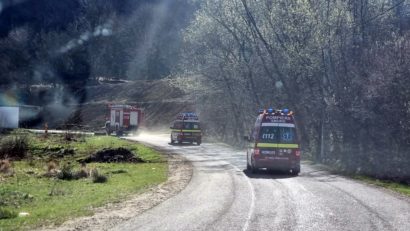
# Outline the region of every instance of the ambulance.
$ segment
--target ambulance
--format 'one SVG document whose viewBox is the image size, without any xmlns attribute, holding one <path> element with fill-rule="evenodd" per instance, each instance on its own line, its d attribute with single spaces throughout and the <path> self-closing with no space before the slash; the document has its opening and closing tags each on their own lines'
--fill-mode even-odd
<svg viewBox="0 0 410 231">
<path fill-rule="evenodd" d="M 171 144 L 178 143 L 182 144 L 183 142 L 196 143 L 197 145 L 201 145 L 202 135 L 199 118 L 197 114 L 193 112 L 184 112 L 179 114 L 178 114 L 176 119 L 170 127 L 171 131 Z"/>
<path fill-rule="evenodd" d="M 268 109 L 266 110 L 260 110 L 253 129 L 249 136 L 245 136 L 245 140 L 248 142 L 247 155 L 247 170 L 248 170 L 254 173 L 263 168 L 270 170 L 278 170 L 290 172 L 293 175 L 298 175 L 300 171 L 300 167 L 301 151 L 295 126 L 294 113 L 286 109 L 280 110 Z"/>
</svg>

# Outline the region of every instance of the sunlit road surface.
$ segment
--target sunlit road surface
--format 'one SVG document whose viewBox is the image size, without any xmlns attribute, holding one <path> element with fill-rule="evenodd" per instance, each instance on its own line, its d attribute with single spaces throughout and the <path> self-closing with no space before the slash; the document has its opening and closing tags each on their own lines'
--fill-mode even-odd
<svg viewBox="0 0 410 231">
<path fill-rule="evenodd" d="M 322 171 L 317 170 L 306 164 L 302 165 L 302 171 L 299 177 L 293 177 L 283 174 L 262 173 L 251 175 L 244 171 L 246 164 L 245 150 L 236 150 L 224 144 L 204 143 L 200 146 L 192 145 L 169 145 L 169 134 L 151 135 L 143 134 L 137 137 L 127 137 L 130 139 L 140 141 L 184 156 L 194 164 L 194 172 L 191 182 L 182 192 L 139 216 L 125 222 L 114 229 L 119 230 L 305 230 L 410 230 L 410 201 L 406 198 L 382 189 L 371 186 Z"/>
</svg>

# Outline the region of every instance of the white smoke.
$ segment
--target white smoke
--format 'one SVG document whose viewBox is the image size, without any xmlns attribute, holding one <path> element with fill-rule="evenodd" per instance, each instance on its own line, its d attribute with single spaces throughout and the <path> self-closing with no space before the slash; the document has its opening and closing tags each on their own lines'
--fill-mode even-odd
<svg viewBox="0 0 410 231">
<path fill-rule="evenodd" d="M 113 33 L 112 26 L 112 22 L 110 21 L 102 25 L 100 25 L 95 28 L 92 32 L 88 31 L 83 33 L 77 38 L 71 40 L 64 45 L 59 49 L 58 50 L 57 54 L 63 54 L 77 47 L 82 45 L 86 42 L 95 37 L 104 36 L 102 37 L 111 36 Z"/>
<path fill-rule="evenodd" d="M 19 108 L 17 107 L 0 107 L 0 128 L 18 128 L 19 124 Z"/>
<path fill-rule="evenodd" d="M 133 62 L 130 62 L 127 75 L 130 76 L 135 76 L 137 69 L 146 64 L 149 52 L 152 48 L 156 39 L 159 35 L 160 30 L 161 26 L 169 12 L 169 6 L 171 1 L 164 1 L 156 6 L 152 14 L 156 16 L 152 21 L 149 27 L 149 29 L 144 36 L 143 42 L 139 43 L 137 47 L 136 54 L 135 58 L 134 58 Z"/>
</svg>

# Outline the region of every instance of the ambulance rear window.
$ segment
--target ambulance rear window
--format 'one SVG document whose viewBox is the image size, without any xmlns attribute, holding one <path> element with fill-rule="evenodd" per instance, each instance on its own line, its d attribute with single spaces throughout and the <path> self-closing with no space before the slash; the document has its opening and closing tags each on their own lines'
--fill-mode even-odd
<svg viewBox="0 0 410 231">
<path fill-rule="evenodd" d="M 175 122 L 173 126 L 174 129 L 183 129 L 183 123 L 181 122 Z"/>
<path fill-rule="evenodd" d="M 262 126 L 260 129 L 259 136 L 259 140 L 260 142 L 273 143 L 292 143 L 296 141 L 296 135 L 295 128 L 289 127 L 268 126 Z"/>
<path fill-rule="evenodd" d="M 173 126 L 173 129 L 180 129 L 191 130 L 200 129 L 200 124 L 197 122 L 175 122 Z"/>
<path fill-rule="evenodd" d="M 198 122 L 184 122 L 184 129 L 191 130 L 196 129 L 200 129 L 200 126 Z"/>
</svg>

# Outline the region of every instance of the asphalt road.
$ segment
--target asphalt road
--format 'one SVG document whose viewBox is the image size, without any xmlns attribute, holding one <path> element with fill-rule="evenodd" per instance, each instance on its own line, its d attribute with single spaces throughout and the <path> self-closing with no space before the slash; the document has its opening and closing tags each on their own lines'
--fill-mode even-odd
<svg viewBox="0 0 410 231">
<path fill-rule="evenodd" d="M 115 230 L 316 230 L 410 230 L 410 200 L 395 193 L 376 187 L 318 170 L 308 164 L 303 164 L 301 174 L 297 177 L 293 177 L 283 174 L 275 174 L 263 172 L 258 174 L 251 174 L 244 171 L 246 165 L 245 150 L 236 150 L 223 144 L 204 143 L 200 146 L 190 145 L 169 145 L 169 135 L 150 135 L 144 134 L 130 139 L 145 142 L 172 152 L 181 154 L 194 163 L 194 173 L 190 183 L 182 192 L 137 217 L 131 219 L 115 228 Z"/>
</svg>

